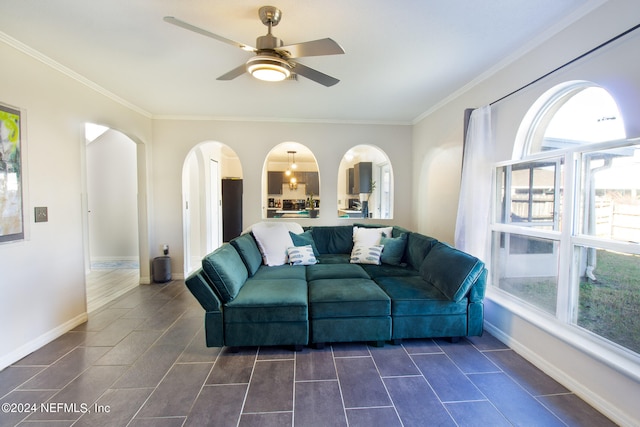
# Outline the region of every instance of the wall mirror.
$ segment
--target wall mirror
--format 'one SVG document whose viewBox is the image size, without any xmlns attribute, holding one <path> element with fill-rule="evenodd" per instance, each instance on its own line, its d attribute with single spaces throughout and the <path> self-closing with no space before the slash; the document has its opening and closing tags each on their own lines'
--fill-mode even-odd
<svg viewBox="0 0 640 427">
<path fill-rule="evenodd" d="M 388 219 L 393 218 L 393 174 L 391 164 L 386 154 L 379 148 L 369 145 L 357 145 L 348 150 L 343 157 L 340 164 L 338 174 L 338 218 L 365 218 Z"/>
<path fill-rule="evenodd" d="M 295 142 L 286 142 L 278 145 L 271 150 L 267 156 L 263 169 L 263 218 L 315 218 L 319 217 L 320 197 L 320 182 L 318 165 L 315 156 L 305 145 Z"/>
</svg>

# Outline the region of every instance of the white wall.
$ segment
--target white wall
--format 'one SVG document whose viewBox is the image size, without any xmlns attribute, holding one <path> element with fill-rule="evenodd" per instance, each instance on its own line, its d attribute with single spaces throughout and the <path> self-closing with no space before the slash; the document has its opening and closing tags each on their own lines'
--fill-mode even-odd
<svg viewBox="0 0 640 427">
<path fill-rule="evenodd" d="M 452 243 L 456 216 L 444 216 L 440 210 L 444 204 L 444 212 L 456 211 L 462 150 L 464 108 L 483 107 L 635 25 L 640 21 L 640 3 L 634 0 L 619 0 L 609 2 L 565 29 L 546 42 L 467 90 L 454 96 L 428 114 L 414 126 L 414 146 L 413 177 L 424 185 L 414 187 L 414 213 L 418 230 Z M 577 343 L 571 344 L 559 338 L 559 331 L 553 331 L 553 326 L 538 326 L 531 318 L 520 314 L 517 306 L 500 301 L 489 292 L 485 305 L 485 320 L 490 331 L 555 378 L 622 425 L 639 425 L 640 409 L 636 398 L 640 395 L 639 366 L 631 364 L 624 369 L 601 357 L 596 349 L 584 350 Z M 544 91 L 565 80 L 580 79 L 591 80 L 606 87 L 621 104 L 629 138 L 640 135 L 640 71 L 636 53 L 640 50 L 640 34 L 634 34 L 631 41 L 619 42 L 575 65 L 496 104 L 493 109 L 494 139 L 501 159 L 510 158 L 517 130 L 528 108 Z M 442 159 L 449 167 L 443 167 Z"/>
<path fill-rule="evenodd" d="M 92 261 L 129 260 L 138 260 L 137 172 L 136 149 L 135 143 L 119 131 L 109 130 L 86 146 L 86 155 L 90 256 Z"/>
<path fill-rule="evenodd" d="M 25 148 L 22 155 L 26 161 L 25 182 L 27 189 L 24 200 L 28 238 L 21 242 L 0 244 L 0 350 L 0 369 L 22 357 L 86 319 L 85 278 L 82 223 L 82 179 L 81 152 L 85 143 L 84 126 L 86 122 L 98 123 L 121 130 L 140 143 L 150 140 L 150 119 L 115 102 L 36 59 L 0 42 L 0 55 L 3 64 L 0 73 L 0 100 L 4 103 L 23 109 Z M 48 206 L 49 222 L 33 223 L 33 206 Z"/>
<path fill-rule="evenodd" d="M 348 220 L 337 220 L 337 190 L 338 168 L 342 157 L 349 147 L 361 144 L 370 144 L 378 146 L 386 152 L 394 166 L 395 192 L 394 224 L 411 227 L 411 189 L 413 185 L 409 168 L 401 168 L 411 162 L 411 126 L 261 122 L 247 122 L 204 120 L 155 120 L 153 124 L 154 140 L 153 144 L 154 192 L 152 196 L 156 207 L 155 227 L 152 232 L 152 257 L 158 255 L 160 244 L 168 243 L 172 249 L 172 267 L 174 271 L 182 271 L 183 259 L 181 195 L 182 163 L 191 149 L 200 142 L 212 140 L 225 144 L 235 151 L 242 165 L 243 185 L 243 223 L 245 227 L 253 223 L 262 221 L 262 174 L 265 158 L 274 146 L 286 141 L 298 142 L 308 147 L 316 157 L 321 178 L 320 215 L 319 219 L 299 221 L 304 225 L 348 224 Z"/>
</svg>

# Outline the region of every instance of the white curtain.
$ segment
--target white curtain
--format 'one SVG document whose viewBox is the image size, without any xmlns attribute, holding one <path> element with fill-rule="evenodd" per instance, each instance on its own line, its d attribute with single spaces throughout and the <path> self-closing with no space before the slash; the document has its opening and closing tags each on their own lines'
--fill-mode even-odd
<svg viewBox="0 0 640 427">
<path fill-rule="evenodd" d="M 457 248 L 488 262 L 490 230 L 489 231 L 491 205 L 494 146 L 492 139 L 491 124 L 491 107 L 488 105 L 474 110 L 471 114 L 464 149 L 461 184 L 455 234 L 455 244 Z"/>
</svg>

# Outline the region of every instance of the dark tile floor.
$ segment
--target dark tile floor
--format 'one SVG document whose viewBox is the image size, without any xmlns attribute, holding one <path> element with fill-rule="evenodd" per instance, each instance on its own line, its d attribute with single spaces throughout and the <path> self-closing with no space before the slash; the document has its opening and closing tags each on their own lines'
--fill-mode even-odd
<svg viewBox="0 0 640 427">
<path fill-rule="evenodd" d="M 471 426 L 605 426 L 614 424 L 561 385 L 543 373 L 488 334 L 453 344 L 443 340 L 409 340 L 398 346 L 370 347 L 362 343 L 338 344 L 319 350 L 306 348 L 297 354 L 285 348 L 244 348 L 233 354 L 225 348 L 206 348 L 204 344 L 203 311 L 180 280 L 164 285 L 142 285 L 90 316 L 89 321 L 0 372 L 0 426 L 261 426 Z"/>
</svg>

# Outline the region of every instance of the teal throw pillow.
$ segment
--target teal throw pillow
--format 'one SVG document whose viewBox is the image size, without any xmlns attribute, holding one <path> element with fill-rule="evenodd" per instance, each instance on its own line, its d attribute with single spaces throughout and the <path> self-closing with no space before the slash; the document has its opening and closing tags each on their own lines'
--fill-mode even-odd
<svg viewBox="0 0 640 427">
<path fill-rule="evenodd" d="M 399 266 L 403 266 L 402 260 L 405 251 L 407 240 L 407 234 L 403 233 L 398 237 L 394 238 L 390 237 L 386 237 L 386 233 L 383 233 L 380 243 L 384 246 L 381 257 L 381 261 L 383 264 L 387 264 Z"/>
<path fill-rule="evenodd" d="M 298 247 L 299 246 L 305 246 L 310 245 L 316 258 L 319 256 L 319 253 L 314 240 L 311 230 L 308 230 L 300 234 L 296 234 L 290 231 L 289 233 L 293 242 L 294 246 Z"/>
</svg>

